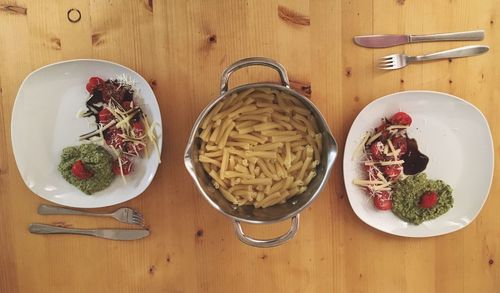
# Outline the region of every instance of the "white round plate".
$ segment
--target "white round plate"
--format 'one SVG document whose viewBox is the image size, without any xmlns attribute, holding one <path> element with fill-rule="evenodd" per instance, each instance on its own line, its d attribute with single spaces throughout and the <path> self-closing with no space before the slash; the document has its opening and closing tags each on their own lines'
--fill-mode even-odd
<svg viewBox="0 0 500 293">
<path fill-rule="evenodd" d="M 487 121 L 481 112 L 473 105 L 457 97 L 443 93 L 427 91 L 405 91 L 385 96 L 374 101 L 365 107 L 359 114 L 351 127 L 346 142 L 343 165 L 345 185 L 350 203 L 357 216 L 367 224 L 377 229 L 391 234 L 408 237 L 429 237 L 453 232 L 466 226 L 473 221 L 480 211 L 487 198 L 492 181 L 494 160 L 492 136 Z M 360 166 L 351 158 L 364 132 L 379 126 L 382 117 L 388 117 L 399 111 L 407 112 L 414 120 L 408 131 L 408 136 L 417 140 L 420 150 L 430 158 L 429 163 L 425 171 L 429 179 L 442 179 L 453 188 L 454 206 L 446 213 L 436 219 L 417 225 L 410 224 L 400 219 L 390 211 L 380 211 L 375 208 L 371 199 L 363 190 L 352 183 L 353 179 L 363 176 Z"/>
<path fill-rule="evenodd" d="M 134 82 L 140 98 L 139 103 L 150 119 L 158 123 L 156 129 L 159 137 L 158 144 L 161 153 L 161 138 L 162 130 L 160 110 L 155 95 L 146 80 L 136 72 L 119 64 L 100 60 L 72 60 L 45 66 L 31 73 L 23 82 L 18 92 L 13 109 L 11 125 L 11 134 L 14 156 L 22 178 L 30 190 L 41 197 L 55 203 L 72 207 L 89 208 L 104 207 L 124 202 L 141 194 L 151 182 L 158 167 L 160 155 L 155 152 L 148 158 L 144 158 L 137 161 L 131 174 L 127 176 L 127 185 L 117 176 L 112 184 L 104 190 L 89 196 L 65 181 L 57 170 L 62 150 L 64 147 L 82 144 L 78 140 L 79 135 L 95 130 L 90 125 L 90 118 L 77 118 L 76 114 L 85 104 L 88 94 L 85 87 L 89 78 L 93 76 L 98 76 L 104 79 L 113 78 L 124 75 Z"/>
</svg>

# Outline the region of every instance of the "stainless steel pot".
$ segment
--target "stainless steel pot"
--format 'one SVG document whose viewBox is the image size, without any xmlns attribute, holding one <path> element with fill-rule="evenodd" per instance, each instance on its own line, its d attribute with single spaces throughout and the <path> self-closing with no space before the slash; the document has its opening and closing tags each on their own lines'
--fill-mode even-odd
<svg viewBox="0 0 500 293">
<path fill-rule="evenodd" d="M 240 60 L 228 67 L 223 73 L 221 79 L 221 95 L 210 103 L 201 113 L 195 123 L 191 132 L 184 156 L 185 165 L 196 186 L 210 204 L 223 214 L 233 219 L 235 232 L 242 242 L 249 245 L 259 247 L 270 247 L 280 245 L 294 237 L 299 227 L 299 213 L 310 205 L 320 193 L 328 179 L 337 154 L 337 144 L 325 120 L 319 111 L 310 100 L 291 89 L 286 70 L 281 64 L 271 59 L 257 57 Z M 317 168 L 317 176 L 312 180 L 304 193 L 290 199 L 286 203 L 264 208 L 255 208 L 251 206 L 236 206 L 226 200 L 213 186 L 210 178 L 203 169 L 202 164 L 197 160 L 201 141 L 198 137 L 200 125 L 204 118 L 218 102 L 232 95 L 250 88 L 264 88 L 279 90 L 297 98 L 310 110 L 316 119 L 319 129 L 323 136 L 323 149 L 320 163 Z M 228 81 L 231 74 L 240 68 L 259 65 L 273 68 L 279 73 L 282 85 L 267 83 L 256 83 L 244 85 L 228 90 Z M 287 233 L 276 238 L 270 239 L 254 239 L 243 232 L 240 222 L 244 222 L 256 224 L 267 224 L 281 221 L 291 218 L 291 227 Z"/>
</svg>

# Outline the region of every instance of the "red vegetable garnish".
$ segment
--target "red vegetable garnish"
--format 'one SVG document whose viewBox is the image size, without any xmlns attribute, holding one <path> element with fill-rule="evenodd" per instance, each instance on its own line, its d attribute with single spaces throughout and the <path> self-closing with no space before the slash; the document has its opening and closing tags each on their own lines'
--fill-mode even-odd
<svg viewBox="0 0 500 293">
<path fill-rule="evenodd" d="M 105 83 L 103 82 L 105 81 L 98 77 L 91 77 L 88 82 L 86 86 L 87 91 L 90 93 L 99 85 Z"/>
<path fill-rule="evenodd" d="M 428 191 L 422 195 L 420 202 L 420 206 L 423 208 L 430 208 L 434 207 L 437 203 L 438 199 L 438 196 L 436 192 L 432 191 Z"/>
<path fill-rule="evenodd" d="M 105 133 L 104 137 L 107 145 L 113 146 L 115 149 L 119 149 L 122 145 L 123 141 L 123 137 L 120 135 L 123 133 L 121 129 L 115 128 L 111 128 Z"/>
<path fill-rule="evenodd" d="M 382 160 L 383 158 L 383 148 L 384 148 L 383 144 L 379 141 L 376 141 L 372 143 L 370 147 L 370 151 L 374 159 L 378 160 Z"/>
<path fill-rule="evenodd" d="M 81 180 L 86 179 L 87 179 L 93 176 L 93 175 L 90 171 L 85 168 L 85 166 L 81 160 L 77 160 L 73 165 L 71 169 L 73 175 L 79 179 Z"/>
<path fill-rule="evenodd" d="M 399 155 L 403 155 L 406 154 L 408 147 L 407 138 L 403 136 L 396 136 L 391 139 L 393 145 L 395 149 L 400 149 L 400 151 Z"/>
<path fill-rule="evenodd" d="M 407 113 L 403 112 L 396 112 L 390 119 L 390 123 L 394 125 L 411 125 L 412 121 L 412 119 Z"/>
<path fill-rule="evenodd" d="M 392 200 L 388 191 L 383 191 L 378 194 L 375 195 L 373 201 L 374 199 L 374 204 L 377 209 L 382 210 L 390 210 L 392 207 Z"/>
<path fill-rule="evenodd" d="M 133 142 L 129 141 L 128 141 L 123 144 L 123 151 L 127 154 L 133 156 L 137 156 L 137 155 L 142 157 L 142 156 L 144 153 L 144 146 L 141 144 L 134 144 Z"/>
<path fill-rule="evenodd" d="M 103 108 L 99 113 L 99 122 L 104 125 L 105 125 L 112 121 L 114 117 L 113 118 L 113 114 L 106 108 Z"/>
<path fill-rule="evenodd" d="M 123 169 L 123 175 L 128 175 L 132 170 L 132 166 L 133 164 L 131 160 L 126 156 L 123 156 L 113 162 L 112 170 L 115 175 L 120 176 Z M 117 161 L 120 160 L 122 165 L 122 168 L 120 168 L 120 163 Z"/>
<path fill-rule="evenodd" d="M 401 168 L 395 165 L 390 165 L 388 166 L 383 166 L 382 170 L 385 176 L 386 175 L 390 179 L 394 179 L 398 177 L 401 173 Z"/>
<path fill-rule="evenodd" d="M 133 126 L 133 131 L 136 137 L 140 137 L 144 135 L 144 126 L 141 121 L 138 121 L 134 122 L 132 126 Z"/>
</svg>

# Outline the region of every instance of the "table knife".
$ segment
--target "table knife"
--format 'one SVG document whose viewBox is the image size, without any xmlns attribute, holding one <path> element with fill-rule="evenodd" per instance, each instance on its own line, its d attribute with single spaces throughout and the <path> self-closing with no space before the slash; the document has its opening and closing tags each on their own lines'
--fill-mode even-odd
<svg viewBox="0 0 500 293">
<path fill-rule="evenodd" d="M 73 234 L 93 236 L 107 239 L 116 240 L 136 240 L 146 237 L 151 233 L 147 230 L 143 229 L 82 229 L 66 228 L 36 223 L 29 225 L 29 232 L 36 234 Z"/>
<path fill-rule="evenodd" d="M 484 30 L 478 30 L 476 31 L 459 32 L 449 33 L 418 35 L 399 35 L 395 34 L 355 36 L 353 41 L 357 44 L 364 47 L 373 48 L 381 48 L 394 46 L 411 43 L 423 42 L 446 41 L 476 41 L 483 40 L 484 36 Z"/>
</svg>

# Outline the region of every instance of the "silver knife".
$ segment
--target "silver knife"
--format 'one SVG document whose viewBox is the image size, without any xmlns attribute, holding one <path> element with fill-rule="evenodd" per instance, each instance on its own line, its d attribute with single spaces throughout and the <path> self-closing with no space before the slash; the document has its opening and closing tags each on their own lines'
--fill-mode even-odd
<svg viewBox="0 0 500 293">
<path fill-rule="evenodd" d="M 459 32 L 438 34 L 416 35 L 375 35 L 355 36 L 353 41 L 357 44 L 364 47 L 373 48 L 381 48 L 388 47 L 410 43 L 442 41 L 476 41 L 483 40 L 484 36 L 484 30 L 478 30 L 476 31 Z"/>
<path fill-rule="evenodd" d="M 107 239 L 116 240 L 135 240 L 140 239 L 146 237 L 150 234 L 149 230 L 141 229 L 82 229 L 66 228 L 36 223 L 34 223 L 29 226 L 29 232 L 36 234 L 73 234 L 93 236 Z"/>
</svg>

